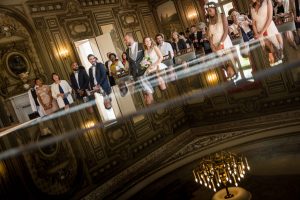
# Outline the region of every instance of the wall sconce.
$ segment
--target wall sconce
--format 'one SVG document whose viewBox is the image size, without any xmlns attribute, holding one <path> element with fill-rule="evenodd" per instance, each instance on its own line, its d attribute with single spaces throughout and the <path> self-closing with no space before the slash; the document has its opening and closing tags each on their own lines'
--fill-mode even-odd
<svg viewBox="0 0 300 200">
<path fill-rule="evenodd" d="M 85 124 L 86 129 L 87 128 L 91 128 L 95 126 L 95 125 L 94 121 L 87 121 Z"/>
<path fill-rule="evenodd" d="M 89 121 L 84 122 L 83 127 L 82 125 L 83 129 L 90 129 L 90 130 L 85 132 L 84 134 L 84 138 L 85 137 L 88 139 L 94 139 L 97 133 L 96 130 L 95 125 L 96 125 L 94 121 L 93 120 L 89 120 Z M 95 143 L 97 143 L 96 141 Z"/>
<path fill-rule="evenodd" d="M 68 50 L 63 48 L 63 50 L 62 48 L 59 52 L 59 56 L 64 59 L 66 59 L 69 55 L 69 51 Z"/>
<path fill-rule="evenodd" d="M 195 12 L 197 11 L 193 11 L 188 14 L 188 19 L 195 25 L 196 25 L 198 16 L 199 15 Z"/>
<path fill-rule="evenodd" d="M 4 162 L 0 162 L 0 179 L 1 177 L 4 178 L 6 173 L 6 168 Z M 0 181 L 1 183 L 1 179 Z"/>
<path fill-rule="evenodd" d="M 215 70 L 208 70 L 210 71 L 206 72 L 206 78 L 208 85 L 212 86 L 217 84 L 218 82 L 218 75 Z"/>
</svg>

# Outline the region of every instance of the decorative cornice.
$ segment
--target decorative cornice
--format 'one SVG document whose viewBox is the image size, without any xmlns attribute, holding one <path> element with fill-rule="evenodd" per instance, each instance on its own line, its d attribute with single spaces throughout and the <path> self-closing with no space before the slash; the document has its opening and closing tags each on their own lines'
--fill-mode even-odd
<svg viewBox="0 0 300 200">
<path fill-rule="evenodd" d="M 119 0 L 88 0 L 90 1 L 82 0 L 78 0 L 80 4 L 84 7 L 95 6 L 102 5 L 117 4 L 119 3 Z"/>
<path fill-rule="evenodd" d="M 300 117 L 300 110 L 259 117 L 252 119 L 236 121 L 234 125 L 230 128 L 240 128 L 244 126 L 245 130 L 233 131 L 223 124 L 207 126 L 196 129 L 192 129 L 183 133 L 133 165 L 108 181 L 83 198 L 83 200 L 91 200 L 102 199 L 112 194 L 117 195 L 116 191 L 120 194 L 144 179 L 161 170 L 193 154 L 206 150 L 224 143 L 228 143 L 233 140 L 241 140 L 249 136 L 248 140 L 255 140 L 250 137 L 254 135 L 261 138 L 266 137 L 271 137 L 282 133 L 279 133 L 262 136 L 264 131 L 272 132 L 272 129 L 276 129 L 288 127 L 293 125 L 299 127 Z M 273 127 L 267 129 L 259 126 L 256 127 L 256 124 L 269 125 Z M 283 123 L 278 124 L 278 120 Z M 222 133 L 218 133 L 221 131 L 225 131 Z"/>
<path fill-rule="evenodd" d="M 150 166 L 151 167 L 155 164 L 157 165 L 158 158 L 161 158 L 167 156 L 165 155 L 170 155 L 173 153 L 172 150 L 174 146 L 182 146 L 182 145 L 187 143 L 187 141 L 190 141 L 193 136 L 190 131 L 186 131 L 166 144 L 161 147 L 155 151 L 144 157 L 144 158 L 125 170 L 120 173 L 102 185 L 85 197 L 84 196 L 83 200 L 91 200 L 102 199 L 108 195 L 113 193 L 115 189 L 121 186 L 124 186 L 124 183 L 127 183 L 132 177 L 136 177 L 138 172 L 142 174 L 148 171 Z"/>
<path fill-rule="evenodd" d="M 35 2 L 33 1 L 27 2 L 28 7 L 32 14 L 37 14 L 37 13 L 41 14 L 42 13 L 51 12 L 64 11 L 66 8 L 66 3 L 64 1 L 58 0 L 53 0 L 55 1 L 51 1 L 45 2 L 46 1 L 39 2 Z"/>
</svg>

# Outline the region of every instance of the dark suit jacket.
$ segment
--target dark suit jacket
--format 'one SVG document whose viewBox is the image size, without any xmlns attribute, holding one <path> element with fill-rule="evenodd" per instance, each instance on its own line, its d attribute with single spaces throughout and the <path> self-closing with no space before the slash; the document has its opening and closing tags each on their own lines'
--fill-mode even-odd
<svg viewBox="0 0 300 200">
<path fill-rule="evenodd" d="M 178 43 L 177 43 L 179 51 L 185 49 L 187 49 L 187 47 L 186 43 L 183 39 L 179 39 Z M 172 47 L 174 51 L 177 51 L 176 43 L 174 42 L 172 42 Z"/>
<path fill-rule="evenodd" d="M 300 9 L 299 4 L 300 6 L 300 0 L 295 0 L 295 6 L 296 16 L 300 17 L 298 16 L 300 16 Z"/>
<path fill-rule="evenodd" d="M 95 67 L 96 67 L 96 72 L 95 72 L 97 84 L 100 85 L 107 95 L 111 93 L 111 87 L 108 80 L 105 67 L 103 63 L 97 63 Z M 93 67 L 90 67 L 89 71 L 90 83 L 91 88 L 95 87 L 94 80 L 93 71 Z"/>
<path fill-rule="evenodd" d="M 201 41 L 202 37 L 202 32 L 198 31 L 197 30 L 197 34 L 196 38 L 194 33 L 190 34 L 189 39 L 193 42 L 194 48 L 199 49 L 201 45 L 200 39 Z M 194 40 L 198 40 L 198 42 L 194 42 Z"/>
<path fill-rule="evenodd" d="M 75 77 L 75 73 L 73 71 L 70 76 L 71 86 L 75 91 L 78 98 L 80 98 L 80 96 L 77 90 L 88 90 L 90 82 L 89 77 L 85 69 L 79 69 L 78 72 L 78 79 L 79 85 L 78 85 Z"/>
<path fill-rule="evenodd" d="M 130 73 L 133 77 L 136 80 L 138 77 L 143 75 L 145 71 L 145 69 L 142 69 L 140 62 L 141 63 L 144 57 L 144 53 L 143 44 L 139 43 L 138 44 L 138 50 L 136 60 L 133 60 L 130 56 L 129 51 L 129 47 L 126 51 L 127 57 L 127 59 L 129 63 L 129 69 Z"/>
</svg>

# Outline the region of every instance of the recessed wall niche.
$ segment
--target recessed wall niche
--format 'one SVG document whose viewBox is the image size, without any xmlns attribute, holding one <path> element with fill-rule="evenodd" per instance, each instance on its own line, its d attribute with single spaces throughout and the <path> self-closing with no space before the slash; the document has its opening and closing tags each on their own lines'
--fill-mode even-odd
<svg viewBox="0 0 300 200">
<path fill-rule="evenodd" d="M 41 69 L 39 58 L 36 51 L 31 35 L 27 29 L 21 22 L 7 14 L 0 14 L 0 25 L 1 29 L 0 34 L 0 72 L 1 76 L 0 83 L 0 88 L 5 88 L 5 92 L 0 93 L 1 96 L 8 97 L 22 93 L 27 91 L 22 86 L 25 80 L 19 75 L 22 74 L 26 75 L 26 83 L 33 79 L 37 76 L 39 76 L 43 73 Z"/>
<path fill-rule="evenodd" d="M 19 75 L 26 72 L 30 72 L 30 63 L 27 57 L 24 53 L 20 52 L 11 52 L 7 54 L 6 54 L 4 58 L 6 67 L 6 69 L 9 73 L 11 75 L 15 77 L 15 78 L 19 78 Z"/>
</svg>

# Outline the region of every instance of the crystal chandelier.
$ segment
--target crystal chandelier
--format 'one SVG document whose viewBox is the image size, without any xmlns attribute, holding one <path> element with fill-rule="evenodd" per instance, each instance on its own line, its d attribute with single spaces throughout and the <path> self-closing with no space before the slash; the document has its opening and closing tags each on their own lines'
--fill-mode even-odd
<svg viewBox="0 0 300 200">
<path fill-rule="evenodd" d="M 231 183 L 238 187 L 238 182 L 245 177 L 246 171 L 251 170 L 246 157 L 241 156 L 228 152 L 221 152 L 217 153 L 204 157 L 193 171 L 193 174 L 196 182 L 215 191 L 216 193 L 216 188 L 220 187 L 223 185 L 226 189 L 227 195 L 225 197 L 230 198 L 234 196 L 228 192 L 228 187 Z"/>
</svg>

